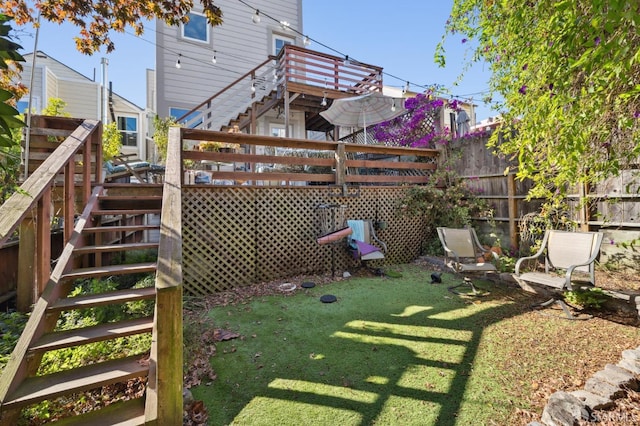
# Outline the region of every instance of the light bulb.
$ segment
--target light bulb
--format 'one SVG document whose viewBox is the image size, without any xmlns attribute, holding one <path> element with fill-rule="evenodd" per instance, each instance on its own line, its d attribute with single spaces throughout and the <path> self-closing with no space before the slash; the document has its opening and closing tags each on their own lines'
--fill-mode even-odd
<svg viewBox="0 0 640 426">
<path fill-rule="evenodd" d="M 311 43 L 311 41 L 309 37 L 307 36 L 305 36 L 303 40 L 304 47 L 305 46 L 309 46 Z"/>
<path fill-rule="evenodd" d="M 256 92 L 255 84 L 256 83 L 252 82 L 251 87 L 251 92 L 254 93 Z"/>
<path fill-rule="evenodd" d="M 175 66 L 177 69 L 181 69 L 181 53 L 180 55 L 179 53 L 178 58 L 176 61 Z"/>
<path fill-rule="evenodd" d="M 324 95 L 320 105 L 323 107 L 327 106 L 327 103 L 326 92 L 324 92 Z"/>
<path fill-rule="evenodd" d="M 281 28 L 285 31 L 289 29 L 290 24 L 286 21 L 280 21 Z"/>
<path fill-rule="evenodd" d="M 347 55 L 345 56 L 344 65 L 350 65 L 350 63 L 349 56 Z"/>
<path fill-rule="evenodd" d="M 217 63 L 216 52 L 214 49 L 214 53 L 211 61 L 212 61 L 213 64 L 216 64 Z"/>
<path fill-rule="evenodd" d="M 395 112 L 396 110 L 395 100 L 392 100 L 392 104 L 391 109 L 392 112 Z"/>
<path fill-rule="evenodd" d="M 256 10 L 255 14 L 252 16 L 252 20 L 254 24 L 256 24 L 260 23 L 261 19 L 259 12 L 259 10 Z"/>
</svg>

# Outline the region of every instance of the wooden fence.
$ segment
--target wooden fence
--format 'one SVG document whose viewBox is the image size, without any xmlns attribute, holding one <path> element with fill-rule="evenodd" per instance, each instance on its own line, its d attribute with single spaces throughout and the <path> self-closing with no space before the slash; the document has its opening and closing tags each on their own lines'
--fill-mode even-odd
<svg viewBox="0 0 640 426">
<path fill-rule="evenodd" d="M 525 214 L 538 212 L 543 200 L 525 200 L 532 182 L 517 180 L 513 172 L 518 164 L 495 154 L 486 146 L 487 139 L 483 138 L 455 141 L 453 146 L 462 150 L 463 156 L 456 165 L 456 171 L 466 178 L 468 186 L 481 198 L 485 199 L 494 209 L 494 218 L 496 229 L 485 219 L 480 219 L 475 222 L 481 233 L 486 234 L 497 231 L 503 242 L 514 248 L 519 247 L 519 224 Z M 630 243 L 640 237 L 640 169 L 624 170 L 620 176 L 609 178 L 590 188 L 569 195 L 570 217 L 581 225 L 582 230 L 601 231 L 605 234 L 601 262 L 613 261 L 635 266 L 640 262 L 640 251 L 631 247 L 624 248 L 621 243 Z M 582 196 L 591 200 L 587 206 L 581 207 L 578 202 Z M 508 166 L 512 172 L 504 174 Z"/>
<path fill-rule="evenodd" d="M 422 219 L 402 214 L 400 203 L 407 185 L 426 182 L 431 171 L 436 169 L 437 150 L 390 147 L 278 138 L 262 136 L 181 129 L 183 145 L 191 146 L 205 140 L 237 144 L 242 152 L 207 152 L 188 150 L 182 151 L 182 158 L 190 168 L 215 163 L 233 164 L 225 170 L 208 171 L 213 182 L 228 182 L 233 185 L 183 184 L 183 263 L 184 289 L 187 294 L 200 295 L 279 278 L 327 272 L 341 273 L 357 266 L 347 251 L 345 239 L 335 244 L 319 246 L 315 240 L 323 233 L 320 219 L 322 206 L 333 205 L 346 206 L 345 219 L 366 219 L 388 224 L 377 233 L 389 248 L 385 261 L 392 263 L 408 262 L 419 256 L 428 228 Z M 252 154 L 256 146 L 281 148 L 286 153 L 281 155 Z M 258 173 L 258 164 L 270 164 L 274 169 L 268 173 Z M 309 155 L 301 156 L 299 151 L 306 151 Z M 252 185 L 237 185 L 241 182 Z"/>
</svg>

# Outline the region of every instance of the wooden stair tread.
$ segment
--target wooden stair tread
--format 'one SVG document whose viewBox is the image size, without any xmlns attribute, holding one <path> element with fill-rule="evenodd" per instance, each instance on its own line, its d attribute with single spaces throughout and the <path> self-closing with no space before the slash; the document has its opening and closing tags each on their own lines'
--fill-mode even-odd
<svg viewBox="0 0 640 426">
<path fill-rule="evenodd" d="M 85 246 L 78 248 L 74 249 L 74 254 L 99 253 L 132 250 L 152 249 L 158 247 L 159 243 L 155 242 L 142 242 L 138 243 L 111 244 L 101 245 L 97 245 Z"/>
<path fill-rule="evenodd" d="M 153 328 L 153 317 L 147 317 L 113 323 L 107 323 L 94 326 L 48 333 L 44 334 L 35 344 L 30 347 L 30 352 L 37 352 L 48 351 L 75 346 L 126 336 L 151 332 Z"/>
<path fill-rule="evenodd" d="M 100 200 L 123 200 L 130 201 L 145 200 L 162 201 L 163 196 L 161 195 L 114 195 L 105 194 L 103 195 L 99 195 L 98 198 Z"/>
<path fill-rule="evenodd" d="M 139 273 L 152 272 L 156 270 L 156 262 L 146 262 L 144 263 L 117 265 L 113 265 L 96 267 L 82 268 L 76 269 L 62 275 L 61 279 L 72 279 L 96 277 L 110 275 L 121 275 Z"/>
<path fill-rule="evenodd" d="M 81 309 L 111 304 L 121 303 L 146 299 L 151 299 L 155 297 L 156 292 L 155 287 L 144 287 L 144 288 L 121 290 L 96 294 L 71 297 L 60 299 L 47 308 L 50 311 L 59 311 L 75 309 Z"/>
<path fill-rule="evenodd" d="M 48 399 L 52 399 L 62 395 L 89 390 L 103 386 L 128 380 L 136 377 L 147 376 L 149 369 L 148 362 L 141 362 L 143 356 L 138 355 L 129 357 L 113 360 L 72 369 L 43 376 L 28 377 L 3 404 L 3 408 L 17 407 L 24 406 Z"/>
<path fill-rule="evenodd" d="M 136 398 L 130 400 L 113 403 L 103 408 L 94 410 L 81 415 L 69 417 L 56 421 L 55 426 L 61 426 L 89 425 L 96 426 L 136 426 L 145 424 L 145 413 L 144 398 Z"/>
<path fill-rule="evenodd" d="M 156 214 L 161 212 L 160 208 L 152 209 L 118 209 L 98 210 L 94 210 L 90 213 L 95 216 L 114 215 L 114 216 L 121 215 L 135 215 L 152 214 Z"/>
<path fill-rule="evenodd" d="M 159 224 L 157 225 L 134 225 L 112 226 L 92 227 L 88 227 L 83 229 L 83 233 L 91 233 L 114 232 L 126 232 L 135 231 L 152 230 L 156 230 L 160 228 Z"/>
</svg>

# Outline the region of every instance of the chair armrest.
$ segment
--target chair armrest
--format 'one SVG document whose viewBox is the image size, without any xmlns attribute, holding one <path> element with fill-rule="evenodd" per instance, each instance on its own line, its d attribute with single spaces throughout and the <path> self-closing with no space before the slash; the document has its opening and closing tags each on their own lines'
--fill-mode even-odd
<svg viewBox="0 0 640 426">
<path fill-rule="evenodd" d="M 519 258 L 515 266 L 515 275 L 520 275 L 520 270 L 521 266 L 525 261 L 536 260 L 542 255 L 542 250 L 539 251 L 539 252 L 534 255 L 525 257 Z"/>
<path fill-rule="evenodd" d="M 598 252 L 596 252 L 587 262 L 579 264 L 572 265 L 566 270 L 565 279 L 565 287 L 570 291 L 572 290 L 571 277 L 575 269 L 582 266 L 588 266 L 592 264 L 597 259 Z M 593 282 L 590 284 L 595 285 L 595 277 L 593 275 L 592 277 Z"/>
</svg>

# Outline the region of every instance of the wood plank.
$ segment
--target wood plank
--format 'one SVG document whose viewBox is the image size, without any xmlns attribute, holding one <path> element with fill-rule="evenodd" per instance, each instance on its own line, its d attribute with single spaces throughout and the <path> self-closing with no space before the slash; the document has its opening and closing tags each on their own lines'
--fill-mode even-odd
<svg viewBox="0 0 640 426">
<path fill-rule="evenodd" d="M 160 224 L 156 225 L 132 225 L 112 226 L 88 227 L 83 229 L 83 233 L 97 233 L 120 232 L 129 232 L 149 230 L 156 230 L 160 228 Z"/>
<path fill-rule="evenodd" d="M 82 345 L 95 342 L 113 339 L 126 336 L 151 332 L 153 327 L 154 318 L 152 316 L 112 323 L 99 324 L 99 325 L 55 332 L 45 334 L 30 348 L 30 352 L 42 352 Z"/>
<path fill-rule="evenodd" d="M 24 406 L 63 395 L 87 390 L 111 384 L 125 381 L 133 378 L 146 376 L 149 369 L 148 362 L 143 362 L 143 357 L 139 355 L 120 359 L 113 360 L 60 372 L 42 376 L 29 377 L 18 388 L 3 404 L 3 408 L 12 408 Z"/>
<path fill-rule="evenodd" d="M 78 151 L 84 142 L 99 126 L 99 122 L 95 120 L 85 120 L 83 125 L 74 130 L 71 136 L 61 143 L 57 149 L 42 164 L 21 186 L 21 190 L 14 193 L 5 203 L 0 206 L 0 244 L 6 240 L 29 210 L 40 198 L 45 190 L 52 185 L 55 178 Z"/>
<path fill-rule="evenodd" d="M 122 251 L 154 249 L 158 247 L 158 243 L 150 242 L 142 242 L 138 243 L 111 244 L 107 245 L 98 245 L 86 246 L 74 249 L 74 254 L 80 255 L 81 254 L 101 253 Z"/>
<path fill-rule="evenodd" d="M 212 141 L 235 143 L 242 145 L 251 145 L 323 150 L 330 150 L 335 151 L 339 142 L 329 141 L 320 141 L 304 139 L 286 138 L 267 136 L 253 135 L 249 135 L 241 133 L 231 133 L 219 132 L 195 129 L 181 128 L 182 135 L 185 140 Z M 372 153 L 394 155 L 404 155 L 408 156 L 413 155 L 424 157 L 435 157 L 439 156 L 439 151 L 435 149 L 402 147 L 390 147 L 379 145 L 365 145 L 361 144 L 345 143 L 345 152 Z"/>
<path fill-rule="evenodd" d="M 91 214 L 95 216 L 112 215 L 116 216 L 123 215 L 134 215 L 155 214 L 159 214 L 161 211 L 160 207 L 155 209 L 124 209 L 110 210 L 112 209 L 106 210 L 100 209 L 91 211 Z"/>
<path fill-rule="evenodd" d="M 155 287 L 147 287 L 143 288 L 122 290 L 97 294 L 64 298 L 60 299 L 48 307 L 47 312 L 68 310 L 75 309 L 82 309 L 99 306 L 140 300 L 151 299 L 155 298 L 156 292 Z"/>
<path fill-rule="evenodd" d="M 111 275 L 121 275 L 139 273 L 154 272 L 156 269 L 156 262 L 148 262 L 144 263 L 123 265 L 114 265 L 76 269 L 62 275 L 60 279 L 69 279 L 90 278 Z"/>
<path fill-rule="evenodd" d="M 180 128 L 172 127 L 169 131 L 169 142 L 168 146 L 169 158 L 167 166 L 161 224 L 158 273 L 156 277 L 157 301 L 155 309 L 157 322 L 153 335 L 151 353 L 151 359 L 155 361 L 153 370 L 149 373 L 148 398 L 146 410 L 147 419 L 158 419 L 161 424 L 182 424 L 183 411 L 182 400 L 183 376 L 183 351 L 174 349 L 181 347 L 183 338 L 182 301 L 182 205 L 181 170 L 182 160 L 180 154 L 181 149 Z"/>
<path fill-rule="evenodd" d="M 144 409 L 144 398 L 135 398 L 130 400 L 112 403 L 101 409 L 97 409 L 81 415 L 64 418 L 56 421 L 55 426 L 75 426 L 80 425 L 103 426 L 137 426 L 145 424 Z"/>
</svg>

